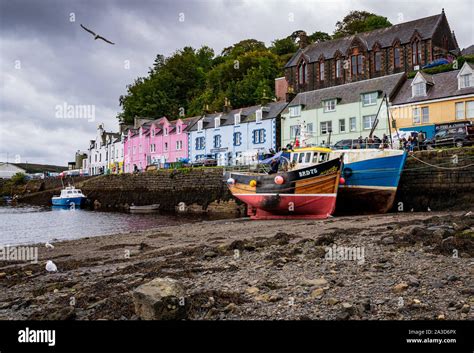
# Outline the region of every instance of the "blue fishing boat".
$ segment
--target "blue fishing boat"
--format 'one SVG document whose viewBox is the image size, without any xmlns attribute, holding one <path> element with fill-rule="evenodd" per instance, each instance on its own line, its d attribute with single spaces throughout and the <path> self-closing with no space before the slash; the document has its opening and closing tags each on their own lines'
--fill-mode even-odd
<svg viewBox="0 0 474 353">
<path fill-rule="evenodd" d="M 385 213 L 392 208 L 395 198 L 401 174 L 403 170 L 407 155 L 406 151 L 394 149 L 346 149 L 344 150 L 333 150 L 332 155 L 337 156 L 343 153 L 343 160 L 344 164 L 342 175 L 344 182 L 339 184 L 339 188 L 336 207 L 336 213 Z"/>
<path fill-rule="evenodd" d="M 52 206 L 70 206 L 75 205 L 72 207 L 79 207 L 86 201 L 86 197 L 79 188 L 78 190 L 73 186 L 68 186 L 61 190 L 60 196 L 52 196 Z"/>
</svg>

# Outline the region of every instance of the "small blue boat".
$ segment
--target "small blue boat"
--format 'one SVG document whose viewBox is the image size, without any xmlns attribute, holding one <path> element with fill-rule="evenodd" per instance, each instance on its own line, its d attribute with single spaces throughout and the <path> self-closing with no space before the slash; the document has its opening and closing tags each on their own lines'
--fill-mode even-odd
<svg viewBox="0 0 474 353">
<path fill-rule="evenodd" d="M 52 206 L 67 206 L 80 207 L 86 201 L 86 197 L 79 188 L 78 190 L 73 186 L 68 186 L 61 190 L 60 196 L 52 196 Z"/>
<path fill-rule="evenodd" d="M 344 169 L 343 167 L 342 176 L 345 182 L 339 184 L 339 189 L 336 208 L 336 213 L 387 213 L 392 207 L 395 199 L 396 193 L 407 155 L 406 151 L 393 149 L 352 149 L 350 150 L 333 150 L 333 154 L 343 153 Z"/>
</svg>

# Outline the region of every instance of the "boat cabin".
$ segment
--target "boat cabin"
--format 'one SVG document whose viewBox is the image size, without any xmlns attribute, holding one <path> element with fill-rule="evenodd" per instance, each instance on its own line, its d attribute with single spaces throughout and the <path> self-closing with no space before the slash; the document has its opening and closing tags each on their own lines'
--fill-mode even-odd
<svg viewBox="0 0 474 353">
<path fill-rule="evenodd" d="M 84 197 L 81 190 L 80 189 L 76 189 L 73 187 L 66 187 L 65 189 L 61 190 L 61 198 L 83 197 Z"/>
<path fill-rule="evenodd" d="M 317 147 L 307 147 L 303 148 L 295 149 L 290 156 L 290 161 L 291 165 L 295 168 L 299 168 L 311 165 L 322 163 L 328 161 L 330 154 L 331 150 L 327 148 Z"/>
</svg>

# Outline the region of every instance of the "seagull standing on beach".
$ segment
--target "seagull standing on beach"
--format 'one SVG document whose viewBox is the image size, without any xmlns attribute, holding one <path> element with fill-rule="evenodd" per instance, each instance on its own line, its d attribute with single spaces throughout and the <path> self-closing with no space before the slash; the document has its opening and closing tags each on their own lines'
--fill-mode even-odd
<svg viewBox="0 0 474 353">
<path fill-rule="evenodd" d="M 84 30 L 88 32 L 94 36 L 94 40 L 100 39 L 110 44 L 114 45 L 115 43 L 112 42 L 101 36 L 97 34 L 91 30 L 87 28 L 81 24 L 80 25 Z"/>
<path fill-rule="evenodd" d="M 47 248 L 54 249 L 54 245 L 53 245 L 48 242 L 46 242 L 45 247 Z"/>
<path fill-rule="evenodd" d="M 57 267 L 54 263 L 53 261 L 49 260 L 48 260 L 46 264 L 46 270 L 49 272 L 57 272 Z"/>
</svg>

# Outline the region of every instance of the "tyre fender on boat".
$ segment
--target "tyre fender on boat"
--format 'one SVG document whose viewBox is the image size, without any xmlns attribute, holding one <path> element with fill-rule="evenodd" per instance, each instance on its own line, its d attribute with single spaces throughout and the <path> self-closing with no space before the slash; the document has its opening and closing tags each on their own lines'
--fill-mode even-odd
<svg viewBox="0 0 474 353">
<path fill-rule="evenodd" d="M 347 179 L 351 177 L 353 173 L 352 169 L 347 167 L 343 169 L 343 174 L 345 179 Z"/>
</svg>

